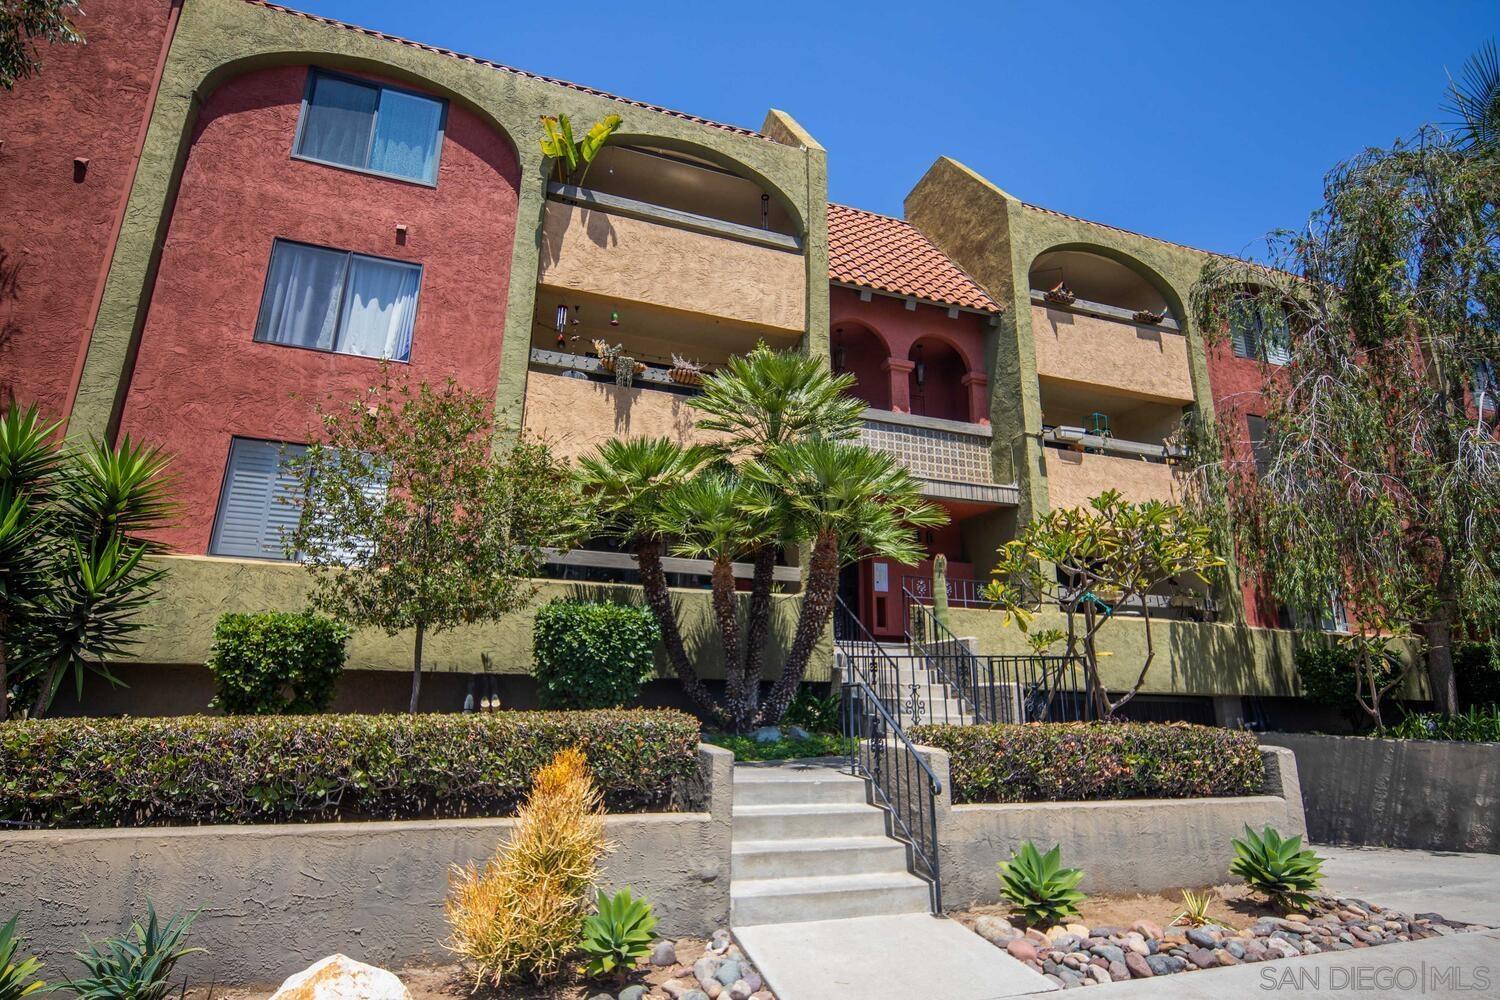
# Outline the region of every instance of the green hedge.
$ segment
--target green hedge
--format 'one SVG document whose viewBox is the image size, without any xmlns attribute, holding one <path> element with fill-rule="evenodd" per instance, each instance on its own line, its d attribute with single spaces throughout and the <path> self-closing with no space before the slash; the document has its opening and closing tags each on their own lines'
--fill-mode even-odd
<svg viewBox="0 0 1500 1000">
<path fill-rule="evenodd" d="M 509 815 L 526 794 L 531 773 L 560 750 L 577 744 L 583 751 L 612 811 L 654 810 L 669 805 L 674 789 L 696 774 L 699 724 L 691 715 L 669 710 L 578 712 L 512 712 L 453 715 L 364 715 L 201 717 L 130 719 L 53 719 L 0 725 L 0 821 L 51 827 L 93 827 Z"/>
<path fill-rule="evenodd" d="M 232 613 L 221 616 L 215 626 L 213 649 L 206 665 L 215 677 L 217 693 L 211 705 L 231 715 L 311 714 L 325 711 L 332 702 L 346 659 L 346 644 L 351 632 L 347 625 L 311 612 L 274 612 Z"/>
<path fill-rule="evenodd" d="M 1150 798 L 1178 798 L 1259 794 L 1264 780 L 1264 769 L 1255 733 L 1176 723 L 1033 723 L 1022 725 L 951 726 L 932 725 L 913 728 L 912 741 L 946 750 L 949 754 L 954 802 L 1010 802 Z"/>
<path fill-rule="evenodd" d="M 560 598 L 547 602 L 535 615 L 533 631 L 534 673 L 542 706 L 550 708 L 589 709 L 617 707 L 632 702 L 654 670 L 654 650 L 662 634 L 653 614 L 645 607 L 612 602 L 589 602 Z"/>
</svg>

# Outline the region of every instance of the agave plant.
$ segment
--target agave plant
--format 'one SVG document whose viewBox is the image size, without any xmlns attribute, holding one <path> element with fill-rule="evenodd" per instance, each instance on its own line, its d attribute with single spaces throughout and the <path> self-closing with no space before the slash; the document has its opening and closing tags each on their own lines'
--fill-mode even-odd
<svg viewBox="0 0 1500 1000">
<path fill-rule="evenodd" d="M 1211 891 L 1196 893 L 1190 890 L 1182 890 L 1182 910 L 1172 919 L 1171 926 L 1181 924 L 1191 927 L 1200 927 L 1211 922 L 1209 909 L 1214 897 Z"/>
<path fill-rule="evenodd" d="M 174 915 L 164 924 L 160 923 L 152 903 L 148 900 L 147 924 L 134 923 L 127 934 L 96 943 L 85 938 L 85 951 L 74 953 L 89 973 L 85 977 L 68 980 L 66 987 L 77 994 L 78 1000 L 163 1000 L 171 990 L 171 978 L 176 964 L 188 955 L 201 952 L 206 949 L 185 946 L 184 942 L 189 929 L 201 911 Z"/>
<path fill-rule="evenodd" d="M 1322 882 L 1321 866 L 1324 859 L 1311 850 L 1302 848 L 1301 836 L 1284 837 L 1269 824 L 1258 834 L 1246 825 L 1244 838 L 1232 840 L 1236 856 L 1230 867 L 1230 872 L 1243 879 L 1251 888 L 1268 896 L 1273 903 L 1293 909 L 1306 909 L 1311 903 L 1311 894 Z"/>
<path fill-rule="evenodd" d="M 23 941 L 14 934 L 18 918 L 12 917 L 0 930 L 0 1000 L 18 1000 L 34 993 L 49 991 L 45 983 L 36 978 L 36 974 L 43 964 L 32 956 L 16 961 L 16 954 L 20 949 Z"/>
<path fill-rule="evenodd" d="M 539 140 L 542 152 L 553 160 L 555 178 L 560 183 L 582 184 L 590 165 L 600 150 L 622 124 L 622 117 L 616 114 L 607 115 L 592 126 L 582 139 L 575 140 L 568 115 L 544 116 L 540 119 L 545 135 Z"/>
<path fill-rule="evenodd" d="M 588 958 L 586 971 L 589 976 L 599 976 L 630 968 L 636 961 L 649 953 L 653 936 L 652 932 L 657 923 L 649 903 L 632 897 L 628 889 L 623 889 L 612 898 L 600 892 L 597 898 L 597 912 L 585 919 L 580 948 Z"/>
<path fill-rule="evenodd" d="M 1002 894 L 1030 926 L 1044 926 L 1058 923 L 1077 913 L 1078 905 L 1086 896 L 1076 888 L 1084 876 L 1083 870 L 1062 867 L 1059 844 L 1043 855 L 1029 839 L 1015 851 L 1009 861 L 1001 862 L 998 867 Z"/>
</svg>

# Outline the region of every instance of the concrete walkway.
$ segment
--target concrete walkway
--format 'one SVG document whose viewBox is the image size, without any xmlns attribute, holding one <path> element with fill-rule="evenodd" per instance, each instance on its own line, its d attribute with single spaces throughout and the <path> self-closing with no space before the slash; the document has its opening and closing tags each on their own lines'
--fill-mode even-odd
<svg viewBox="0 0 1500 1000">
<path fill-rule="evenodd" d="M 1324 867 L 1327 890 L 1339 895 L 1352 896 L 1408 912 L 1435 912 L 1450 920 L 1500 927 L 1500 855 L 1386 848 L 1340 847 L 1314 844 L 1313 849 L 1328 860 Z M 1496 981 L 1494 996 L 1500 996 L 1500 981 Z"/>
<path fill-rule="evenodd" d="M 919 914 L 738 927 L 733 934 L 779 1000 L 993 1000 L 1056 990 L 1054 984 L 953 920 Z"/>
<path fill-rule="evenodd" d="M 1500 997 L 1500 932 L 1488 931 L 1385 945 L 1377 947 L 1179 974 L 1094 987 L 1087 991 L 1087 996 L 1115 1000 L 1150 997 L 1154 1000 L 1221 1000 L 1244 997 L 1270 997 L 1279 1000 L 1403 1000 L 1410 997 L 1472 999 Z"/>
</svg>

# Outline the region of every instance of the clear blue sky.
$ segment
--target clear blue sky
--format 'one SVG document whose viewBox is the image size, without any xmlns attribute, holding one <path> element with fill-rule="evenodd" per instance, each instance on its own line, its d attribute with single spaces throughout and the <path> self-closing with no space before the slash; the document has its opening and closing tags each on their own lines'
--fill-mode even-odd
<svg viewBox="0 0 1500 1000">
<path fill-rule="evenodd" d="M 962 3 L 679 2 L 643 4 L 586 0 L 537 4 L 467 0 L 282 0 L 299 8 L 729 123 L 758 128 L 769 106 L 789 111 L 829 150 L 831 199 L 899 216 L 903 197 L 939 154 L 957 158 L 1022 200 L 1178 242 L 1228 253 L 1250 252 L 1268 229 L 1299 225 L 1317 203 L 1321 178 L 1329 166 L 1369 145 L 1385 145 L 1426 121 L 1440 120 L 1446 80 L 1485 39 L 1500 34 L 1500 0 L 1300 0 L 1242 4 L 1203 0 L 974 0 Z"/>
</svg>

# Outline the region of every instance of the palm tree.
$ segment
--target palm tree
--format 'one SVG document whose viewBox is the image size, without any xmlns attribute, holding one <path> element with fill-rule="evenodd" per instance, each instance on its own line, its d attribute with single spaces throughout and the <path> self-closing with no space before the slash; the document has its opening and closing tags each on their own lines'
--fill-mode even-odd
<svg viewBox="0 0 1500 1000">
<path fill-rule="evenodd" d="M 44 525 L 43 506 L 50 500 L 62 458 L 52 439 L 60 424 L 44 422 L 36 407 L 23 410 L 14 407 L 0 414 L 0 722 L 8 717 L 9 670 L 7 636 L 33 598 L 43 575 L 41 538 Z"/>
<path fill-rule="evenodd" d="M 1458 116 L 1458 120 L 1453 123 L 1459 143 L 1468 149 L 1480 151 L 1500 149 L 1500 50 L 1492 39 L 1483 46 L 1466 62 L 1459 81 L 1450 80 L 1447 109 Z"/>
<path fill-rule="evenodd" d="M 747 461 L 741 468 L 745 478 L 784 498 L 790 536 L 811 545 L 797 626 L 780 675 L 762 706 L 761 719 L 771 723 L 782 717 L 804 676 L 809 657 L 830 623 L 841 568 L 866 556 L 879 556 L 910 564 L 922 558 L 915 529 L 940 526 L 948 521 L 946 511 L 924 499 L 919 482 L 893 456 L 852 443 L 813 438 L 770 450 L 763 459 Z"/>
<path fill-rule="evenodd" d="M 636 556 L 647 603 L 661 627 L 668 660 L 687 693 L 700 708 L 717 717 L 720 708 L 699 678 L 685 648 L 662 563 L 666 542 L 659 523 L 660 502 L 667 492 L 694 477 L 714 456 L 713 450 L 704 446 L 681 446 L 665 437 L 607 440 L 594 455 L 580 459 L 577 475 L 580 488 L 589 505 L 585 515 L 591 532 L 619 541 Z"/>
<path fill-rule="evenodd" d="M 665 439 L 613 440 L 581 463 L 580 480 L 600 529 L 637 554 L 648 603 L 661 624 L 670 661 L 692 699 L 713 717 L 736 731 L 779 720 L 805 674 L 809 657 L 829 624 L 841 566 L 869 553 L 911 562 L 920 557 L 914 529 L 944 523 L 946 514 L 922 498 L 919 485 L 892 457 L 852 443 L 865 404 L 844 394 L 852 378 L 831 375 L 818 360 L 761 346 L 705 380 L 704 395 L 693 404 L 708 415 L 697 426 L 722 436 L 716 448 L 682 448 Z M 686 654 L 659 560 L 664 551 L 711 561 L 712 600 L 725 656 L 726 697 L 722 704 L 711 697 Z M 780 674 L 763 704 L 760 698 L 760 680 L 771 615 L 776 558 L 783 550 L 809 545 L 810 559 L 795 631 Z M 755 567 L 743 615 L 732 563 L 751 557 Z"/>
</svg>

